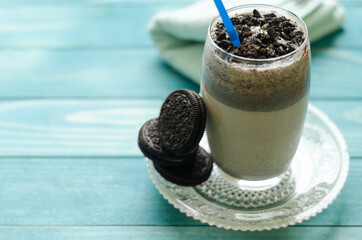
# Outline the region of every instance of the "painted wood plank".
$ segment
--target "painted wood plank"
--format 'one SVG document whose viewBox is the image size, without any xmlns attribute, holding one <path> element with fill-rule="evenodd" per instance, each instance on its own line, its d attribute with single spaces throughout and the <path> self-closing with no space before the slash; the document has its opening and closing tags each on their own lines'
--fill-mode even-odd
<svg viewBox="0 0 362 240">
<path fill-rule="evenodd" d="M 180 224 L 193 225 L 194 221 L 175 210 L 165 201 L 152 184 L 147 172 L 143 159 L 115 159 L 0 159 L 0 187 L 1 191 L 0 204 L 0 225 L 8 224 L 43 225 L 145 225 L 152 224 L 174 225 Z"/>
<path fill-rule="evenodd" d="M 0 158 L 0 187 L 1 191 L 0 204 L 0 225 L 92 225 L 96 226 L 133 225 L 161 226 L 174 225 L 203 225 L 196 221 L 175 209 L 159 194 L 150 179 L 143 158 L 95 158 L 91 159 L 83 158 L 59 158 L 55 159 L 49 158 Z M 349 178 L 341 194 L 329 208 L 314 218 L 300 225 L 305 226 L 332 226 L 337 225 L 341 226 L 362 225 L 362 204 L 360 200 L 362 193 L 360 186 L 362 179 L 362 159 L 352 159 Z"/>
<path fill-rule="evenodd" d="M 112 0 L 109 4 L 87 4 L 79 6 L 77 5 L 65 5 L 55 6 L 49 5 L 7 6 L 0 8 L 0 48 L 5 49 L 11 48 L 16 49 L 88 49 L 136 47 L 154 47 L 147 31 L 147 25 L 152 15 L 160 11 L 178 9 L 191 3 L 189 2 L 175 1 L 155 2 L 134 2 L 130 1 L 115 5 Z M 358 20 L 362 7 L 362 3 L 360 7 L 352 6 L 347 6 L 347 19 L 344 25 L 344 31 L 333 35 L 317 44 L 316 46 L 351 47 L 362 48 L 362 22 Z"/>
<path fill-rule="evenodd" d="M 17 6 L 41 6 L 39 7 L 46 6 L 74 6 L 105 5 L 110 5 L 115 6 L 113 5 L 134 4 L 146 4 L 150 3 L 155 4 L 167 4 L 175 2 L 176 3 L 180 3 L 180 2 L 189 4 L 194 2 L 198 0 L 139 0 L 55 0 L 57 1 L 49 0 L 28 0 L 30 1 L 24 0 L 1 0 L 0 6 L 7 6 L 5 7 L 12 6 L 10 7 Z M 341 0 L 344 1 L 354 1 L 352 0 Z"/>
<path fill-rule="evenodd" d="M 351 156 L 362 156 L 362 101 L 312 101 L 315 105 L 324 111 L 337 125 L 340 128 L 346 139 Z"/>
<path fill-rule="evenodd" d="M 0 80 L 1 84 L 0 93 L 0 97 L 47 97 L 64 98 L 81 97 L 112 98 L 116 97 L 147 98 L 162 97 L 167 96 L 172 89 L 183 88 L 198 89 L 198 87 L 177 73 L 161 62 L 155 50 L 143 49 L 135 50 L 78 51 L 29 51 L 24 52 L 20 51 L 2 51 L 0 58 L 0 68 L 4 70 L 0 72 Z"/>
<path fill-rule="evenodd" d="M 312 56 L 311 75 L 311 98 L 337 97 L 341 98 L 348 97 L 361 97 L 362 95 L 361 73 L 359 70 L 362 64 L 362 52 L 354 50 L 350 50 L 339 48 L 334 48 L 314 48 Z"/>
<path fill-rule="evenodd" d="M 103 98 L 138 98 L 164 98 L 172 89 L 185 88 L 198 90 L 198 86 L 194 84 L 161 62 L 155 49 L 134 49 L 85 51 L 14 51 L 2 50 L 0 57 L 0 81 L 1 85 L 0 92 L 0 97 L 5 98 L 80 98 L 84 97 Z M 360 67 L 362 63 L 362 51 L 357 51 L 345 49 L 321 48 L 314 50 L 312 65 L 312 79 L 311 94 L 312 98 L 351 97 L 362 98 L 362 85 L 360 81 Z"/>
<path fill-rule="evenodd" d="M 52 239 L 55 240 L 65 239 L 72 240 L 99 240 L 103 239 L 112 240 L 126 239 L 141 240 L 168 240 L 191 239 L 195 240 L 214 239 L 222 239 L 226 240 L 237 239 L 260 240 L 308 240 L 312 239 L 331 240 L 359 240 L 362 233 L 362 227 L 322 227 L 318 228 L 310 227 L 288 227 L 290 228 L 261 232 L 238 232 L 210 227 L 203 226 L 193 227 L 181 227 L 171 226 L 165 227 L 161 226 L 153 227 L 139 227 L 135 226 L 129 227 L 63 227 L 15 227 L 9 226 L 7 227 L 0 227 L 0 237 L 9 240 L 28 240 L 30 235 L 33 239 L 42 240 Z"/>
<path fill-rule="evenodd" d="M 132 100 L 81 101 L 76 100 L 48 101 L 18 101 L 0 104 L 0 114 L 2 117 L 0 121 L 0 155 L 15 156 L 21 155 L 26 156 L 138 156 L 142 156 L 137 146 L 137 134 L 140 126 L 148 119 L 156 117 L 162 102 L 158 100 Z"/>
<path fill-rule="evenodd" d="M 19 6 L 29 5 L 33 5 L 37 4 L 42 5 L 61 5 L 65 4 L 70 5 L 78 5 L 101 4 L 113 4 L 111 5 L 122 3 L 120 4 L 132 2 L 133 3 L 139 3 L 141 4 L 150 2 L 155 3 L 163 3 L 178 2 L 191 3 L 196 1 L 198 0 L 142 0 L 59 0 L 55 1 L 49 0 L 2 0 L 1 3 L 6 6 L 21 5 Z M 340 0 L 338 1 L 345 5 L 353 4 L 357 4 L 361 3 L 360 0 Z"/>
<path fill-rule="evenodd" d="M 362 3 L 360 0 L 339 0 L 340 3 L 344 5 L 353 5 L 351 4 L 358 6 L 360 6 Z"/>
<path fill-rule="evenodd" d="M 76 6 L 42 6 L 4 7 L 0 9 L 0 47 L 4 49 L 12 48 L 31 49 L 64 49 L 105 48 L 138 47 L 153 46 L 152 42 L 147 31 L 147 24 L 153 14 L 159 11 L 166 10 L 176 9 L 188 4 L 186 3 L 177 2 L 170 3 L 139 3 L 128 2 L 121 5 L 88 5 L 80 7 Z"/>
<path fill-rule="evenodd" d="M 138 157 L 142 155 L 137 146 L 137 137 L 140 126 L 148 119 L 157 117 L 163 100 L 138 100 L 126 99 L 124 100 L 44 100 L 6 101 L 0 102 L 0 156 L 134 156 Z M 340 128 L 346 139 L 352 156 L 362 156 L 362 101 L 319 101 L 311 101 L 326 112 L 330 117 Z"/>
</svg>

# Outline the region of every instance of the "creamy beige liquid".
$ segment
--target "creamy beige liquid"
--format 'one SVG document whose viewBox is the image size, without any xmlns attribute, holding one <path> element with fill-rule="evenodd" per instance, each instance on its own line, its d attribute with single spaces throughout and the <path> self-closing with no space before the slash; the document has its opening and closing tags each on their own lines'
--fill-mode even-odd
<svg viewBox="0 0 362 240">
<path fill-rule="evenodd" d="M 206 129 L 209 143 L 213 158 L 217 165 L 230 175 L 247 180 L 261 180 L 273 177 L 282 174 L 288 166 L 294 155 L 300 139 L 308 103 L 308 94 L 306 94 L 298 101 L 292 105 L 279 110 L 263 112 L 249 111 L 239 109 L 231 107 L 220 102 L 210 95 L 203 85 L 200 92 L 207 107 L 208 116 Z"/>
</svg>

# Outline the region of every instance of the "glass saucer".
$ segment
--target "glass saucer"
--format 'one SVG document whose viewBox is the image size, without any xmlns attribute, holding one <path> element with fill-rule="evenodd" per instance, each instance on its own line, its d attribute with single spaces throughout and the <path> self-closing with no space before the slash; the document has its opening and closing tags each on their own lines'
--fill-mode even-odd
<svg viewBox="0 0 362 240">
<path fill-rule="evenodd" d="M 253 192 L 237 192 L 233 186 L 233 181 L 227 178 L 215 164 L 210 178 L 203 184 L 193 187 L 184 187 L 169 182 L 160 176 L 154 168 L 152 162 L 146 158 L 148 170 L 152 180 L 156 187 L 168 202 L 188 216 L 212 226 L 228 229 L 246 231 L 258 231 L 276 229 L 299 223 L 310 218 L 328 207 L 341 191 L 347 178 L 349 166 L 349 156 L 344 138 L 333 122 L 322 112 L 310 104 L 300 144 L 289 170 L 282 176 L 279 182 L 284 182 L 281 187 L 277 185 L 273 191 L 278 193 L 282 200 L 271 198 L 264 192 L 260 194 Z M 209 151 L 208 143 L 205 136 L 200 145 Z"/>
</svg>

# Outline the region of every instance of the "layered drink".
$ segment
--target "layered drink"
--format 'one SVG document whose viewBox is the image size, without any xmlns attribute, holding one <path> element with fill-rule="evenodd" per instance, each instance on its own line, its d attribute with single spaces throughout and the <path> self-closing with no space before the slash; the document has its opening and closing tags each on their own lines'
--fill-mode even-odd
<svg viewBox="0 0 362 240">
<path fill-rule="evenodd" d="M 290 12 L 276 7 L 258 5 L 258 7 L 245 5 L 228 11 L 234 25 L 239 35 L 241 46 L 236 48 L 231 43 L 220 19 L 215 19 L 210 26 L 204 49 L 201 88 L 201 93 L 207 107 L 208 114 L 206 131 L 212 155 L 216 164 L 225 172 L 234 177 L 245 180 L 264 180 L 283 174 L 289 166 L 298 146 L 308 105 L 310 78 L 310 49 L 306 27 L 302 20 Z"/>
</svg>

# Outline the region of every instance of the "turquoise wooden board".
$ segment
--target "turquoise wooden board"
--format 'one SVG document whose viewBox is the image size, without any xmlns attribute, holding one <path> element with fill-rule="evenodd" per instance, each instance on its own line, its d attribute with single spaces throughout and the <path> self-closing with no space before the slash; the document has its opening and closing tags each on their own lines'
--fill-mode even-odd
<svg viewBox="0 0 362 240">
<path fill-rule="evenodd" d="M 64 49 L 105 48 L 138 47 L 153 46 L 152 42 L 147 31 L 147 24 L 153 14 L 159 11 L 176 9 L 186 5 L 188 3 L 174 2 L 166 2 L 162 4 L 149 2 L 142 3 L 136 2 L 127 2 L 120 5 L 93 5 L 91 4 L 83 6 L 40 6 L 4 7 L 0 9 L 0 48 L 5 49 L 13 48 L 18 49 Z"/>
<path fill-rule="evenodd" d="M 0 187 L 1 191 L 0 204 L 0 226 L 9 225 L 63 225 L 112 226 L 116 225 L 157 226 L 165 226 L 172 225 L 182 226 L 203 225 L 199 222 L 174 209 L 159 193 L 151 181 L 147 171 L 144 158 L 0 158 Z M 352 159 L 350 173 L 346 184 L 342 192 L 331 206 L 316 217 L 304 222 L 302 226 L 362 226 L 362 204 L 360 200 L 362 195 L 361 181 L 362 159 Z"/>
<path fill-rule="evenodd" d="M 327 113 L 338 126 L 346 138 L 352 156 L 350 173 L 343 192 L 328 209 L 310 220 L 296 226 L 269 232 L 245 233 L 229 231 L 207 226 L 184 215 L 167 203 L 154 187 L 148 175 L 142 155 L 137 147 L 137 131 L 144 121 L 157 115 L 162 101 L 173 89 L 186 88 L 198 91 L 198 87 L 162 63 L 147 32 L 146 25 L 154 12 L 178 8 L 190 4 L 194 0 L 54 0 L 5 0 L 0 2 L 0 162 L 0 239 L 66 239 L 75 240 L 118 239 L 310 239 L 361 239 L 362 231 L 362 191 L 360 187 L 362 179 L 362 86 L 360 82 L 362 58 L 362 27 L 360 19 L 362 4 L 361 0 L 341 0 L 348 12 L 344 29 L 313 45 L 312 86 L 311 96 L 313 103 Z M 119 30 L 133 34 L 133 39 Z"/>
<path fill-rule="evenodd" d="M 162 63 L 155 49 L 148 48 L 146 49 L 139 49 L 76 51 L 16 51 L 2 50 L 0 57 L 0 76 L 1 82 L 0 97 L 5 98 L 125 98 L 164 98 L 173 90 L 179 88 L 188 88 L 198 91 L 198 86 L 192 83 Z M 351 50 L 347 49 L 318 48 L 314 49 L 312 71 L 312 79 L 311 94 L 312 98 L 350 97 L 362 98 L 362 85 L 360 81 L 360 72 L 356 70 L 362 65 L 362 51 Z"/>
<path fill-rule="evenodd" d="M 49 0 L 30 0 L 26 1 L 22 0 L 2 0 L 1 3 L 5 6 L 14 6 L 41 5 L 39 6 L 46 5 L 68 5 L 72 6 L 77 5 L 99 5 L 97 4 L 106 5 L 114 5 L 128 3 L 136 3 L 141 5 L 145 3 L 156 3 L 161 4 L 166 3 L 170 3 L 170 0 L 111 0 L 113 1 L 105 0 L 55 0 L 57 1 Z M 340 0 L 338 1 L 344 5 L 358 5 L 361 3 L 360 0 Z M 192 3 L 198 0 L 174 0 L 172 2 L 175 2 Z"/>
<path fill-rule="evenodd" d="M 137 2 L 136 3 L 141 5 L 145 3 L 149 3 L 149 2 L 161 4 L 166 3 L 170 3 L 170 1 L 168 0 L 111 0 L 113 1 L 105 0 L 59 0 L 55 1 L 49 0 L 30 0 L 26 1 L 22 0 L 4 0 L 0 2 L 6 6 L 15 6 L 38 5 L 36 4 L 43 5 L 58 5 L 62 6 L 64 4 L 72 6 L 75 5 L 88 5 L 92 4 L 97 5 L 97 4 L 106 5 L 112 5 L 128 3 L 132 2 L 133 3 Z M 340 0 L 338 1 L 344 5 L 359 5 L 361 4 L 360 0 Z M 196 1 L 197 0 L 174 0 L 171 2 L 175 2 L 192 3 Z"/>
<path fill-rule="evenodd" d="M 157 117 L 161 102 L 158 100 L 129 100 L 89 100 L 85 101 L 73 100 L 61 100 L 45 101 L 41 100 L 27 101 L 17 101 L 0 104 L 0 139 L 0 153 L 3 157 L 5 155 L 20 156 L 76 156 L 140 156 L 141 154 L 138 149 L 137 144 L 137 134 L 140 126 L 148 119 Z"/>
<path fill-rule="evenodd" d="M 166 97 L 173 89 L 182 88 L 186 88 L 197 90 L 198 86 L 190 82 L 161 62 L 154 49 L 134 49 L 129 50 L 75 51 L 2 51 L 0 58 L 0 77 L 2 86 L 0 92 L 0 97 L 31 98 L 47 97 L 50 98 L 90 98 L 113 98 L 118 97 L 145 98 Z"/>
<path fill-rule="evenodd" d="M 150 3 L 155 4 L 169 4 L 171 0 L 30 0 L 26 1 L 22 0 L 2 0 L 0 5 L 7 6 L 15 7 L 24 6 L 41 6 L 39 7 L 46 6 L 82 6 L 86 5 L 87 6 L 92 5 L 96 6 L 101 5 L 109 5 L 114 6 L 128 4 L 133 4 L 135 3 L 141 5 Z M 194 2 L 197 0 L 172 0 L 172 2 L 178 3 L 182 2 L 183 3 L 187 3 L 189 4 Z M 356 1 L 358 0 L 342 0 L 342 2 Z"/>
<path fill-rule="evenodd" d="M 238 232 L 210 227 L 199 226 L 197 227 L 184 227 L 170 226 L 166 227 L 160 226 L 154 227 L 126 226 L 118 227 L 120 226 L 104 227 L 105 226 L 91 227 L 87 226 L 83 227 L 46 226 L 40 227 L 18 227 L 6 226 L 0 228 L 0 238 L 7 239 L 27 240 L 30 238 L 40 240 L 46 240 L 50 239 L 57 240 L 63 239 L 72 240 L 96 240 L 100 239 L 113 240 L 127 239 L 138 240 L 165 240 L 188 239 L 198 240 L 213 239 L 219 239 L 228 240 L 237 239 L 260 240 L 308 240 L 312 239 L 331 240 L 359 240 L 362 233 L 362 227 L 290 227 L 289 228 L 264 232 Z"/>
<path fill-rule="evenodd" d="M 362 85 L 360 81 L 360 75 L 359 71 L 355 71 L 362 65 L 362 51 L 350 50 L 338 48 L 313 48 L 311 71 L 311 98 L 326 98 L 335 97 L 340 98 L 347 97 L 362 97 Z"/>
<path fill-rule="evenodd" d="M 125 99 L 123 100 L 35 100 L 0 102 L 0 156 L 142 156 L 137 145 L 138 130 L 146 120 L 157 117 L 163 100 L 145 100 Z M 352 156 L 362 156 L 362 149 L 360 144 L 362 140 L 362 101 L 312 101 L 330 116 L 340 128 L 346 139 Z"/>
<path fill-rule="evenodd" d="M 177 9 L 190 4 L 190 2 L 175 1 L 155 2 L 150 1 L 142 2 L 137 2 L 129 1 L 114 5 L 112 0 L 109 4 L 103 4 L 65 5 L 60 7 L 51 5 L 35 5 L 31 5 L 11 7 L 3 7 L 0 11 L 0 48 L 5 49 L 87 49 L 112 48 L 112 49 L 133 47 L 154 47 L 147 30 L 147 24 L 154 13 L 162 11 Z M 354 47 L 362 48 L 362 40 L 359 36 L 361 35 L 362 21 L 354 21 L 359 15 L 362 9 L 362 2 L 359 6 L 347 6 L 347 15 L 343 33 L 340 32 L 320 42 L 315 46 Z"/>
<path fill-rule="evenodd" d="M 124 225 L 155 225 L 159 224 L 168 225 L 192 225 L 197 222 L 180 213 L 167 203 L 157 191 L 150 180 L 143 159 L 108 158 L 38 159 L 4 159 L 0 159 L 0 187 L 1 191 L 0 206 L 0 225 Z"/>
<path fill-rule="evenodd" d="M 351 156 L 362 156 L 362 102 L 360 99 L 355 101 L 312 101 L 316 106 L 325 111 L 328 115 L 337 125 L 345 136 Z"/>
</svg>

